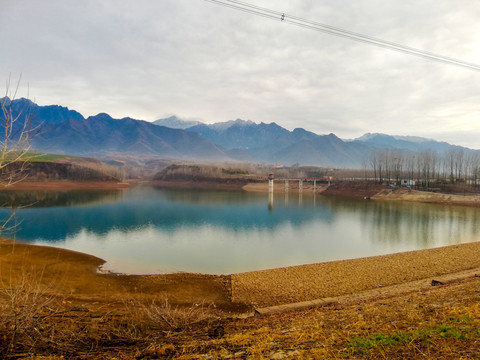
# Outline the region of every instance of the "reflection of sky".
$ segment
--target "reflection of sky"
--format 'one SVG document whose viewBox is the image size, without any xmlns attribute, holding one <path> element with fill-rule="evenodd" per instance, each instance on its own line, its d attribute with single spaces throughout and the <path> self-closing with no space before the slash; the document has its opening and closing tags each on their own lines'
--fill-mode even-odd
<svg viewBox="0 0 480 360">
<path fill-rule="evenodd" d="M 17 217 L 21 224 L 16 235 L 19 240 L 42 244 L 48 244 L 93 254 L 107 260 L 106 268 L 120 272 L 143 273 L 186 271 L 216 273 L 228 273 L 367 256 L 446 245 L 476 240 L 480 232 L 479 209 L 469 208 L 325 198 L 304 196 L 301 200 L 296 193 L 289 194 L 288 202 L 282 194 L 275 197 L 273 211 L 268 209 L 268 194 L 252 194 L 239 192 L 163 190 L 145 187 L 128 190 L 114 202 L 111 195 L 105 198 L 78 197 L 89 201 L 78 201 L 75 206 L 49 202 L 49 207 L 19 209 Z"/>
</svg>

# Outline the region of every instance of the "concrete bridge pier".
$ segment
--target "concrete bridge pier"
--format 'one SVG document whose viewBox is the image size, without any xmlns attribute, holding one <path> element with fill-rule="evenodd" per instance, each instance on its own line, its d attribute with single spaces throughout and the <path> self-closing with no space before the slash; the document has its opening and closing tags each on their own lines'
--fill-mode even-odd
<svg viewBox="0 0 480 360">
<path fill-rule="evenodd" d="M 274 195 L 273 191 L 269 191 L 268 206 L 268 208 L 269 212 L 273 211 L 274 205 L 274 198 L 273 194 Z"/>
</svg>

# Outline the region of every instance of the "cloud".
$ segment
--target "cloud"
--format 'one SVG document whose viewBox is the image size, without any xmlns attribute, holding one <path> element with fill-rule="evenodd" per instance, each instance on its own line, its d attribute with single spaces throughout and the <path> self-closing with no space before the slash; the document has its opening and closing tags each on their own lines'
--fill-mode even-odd
<svg viewBox="0 0 480 360">
<path fill-rule="evenodd" d="M 31 96 L 43 105 L 60 104 L 79 111 L 86 116 L 106 111 L 115 117 L 131 116 L 138 119 L 155 120 L 158 114 L 173 113 L 212 122 L 238 118 L 277 123 L 288 128 L 303 127 L 318 133 L 335 133 L 342 137 L 354 137 L 366 132 L 418 135 L 431 134 L 458 144 L 480 148 L 474 137 L 465 135 L 477 131 L 480 73 L 439 63 L 258 17 L 198 0 L 164 0 L 160 2 L 121 0 L 92 1 L 50 0 L 39 2 L 7 0 L 3 10 L 6 15 L 0 24 L 0 45 L 6 55 L 0 58 L 0 68 L 14 76 L 20 73 L 29 84 Z M 428 0 L 415 4 L 390 0 L 362 0 L 351 2 L 300 0 L 291 1 L 251 0 L 255 4 L 308 19 L 474 63 L 480 63 L 480 50 L 477 45 L 480 34 L 480 6 L 470 1 Z"/>
</svg>

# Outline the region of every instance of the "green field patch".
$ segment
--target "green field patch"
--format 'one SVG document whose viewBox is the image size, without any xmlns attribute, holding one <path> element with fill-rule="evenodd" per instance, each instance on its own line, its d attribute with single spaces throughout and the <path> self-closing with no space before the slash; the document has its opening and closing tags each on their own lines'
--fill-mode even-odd
<svg viewBox="0 0 480 360">
<path fill-rule="evenodd" d="M 48 154 L 28 154 L 24 157 L 29 161 L 34 162 L 54 162 L 60 159 L 71 158 L 73 157 L 71 156 L 66 155 Z"/>
<path fill-rule="evenodd" d="M 18 161 L 35 162 L 52 162 L 56 161 L 60 159 L 71 158 L 78 158 L 73 156 L 67 155 L 52 154 L 48 154 L 33 152 L 27 152 L 23 153 L 17 152 L 11 152 L 6 154 L 5 161 L 15 161 L 20 160 Z"/>
<path fill-rule="evenodd" d="M 354 337 L 349 341 L 348 346 L 353 353 L 359 355 L 365 355 L 371 350 L 388 347 L 402 346 L 406 344 L 414 342 L 419 344 L 430 345 L 435 343 L 438 339 L 468 340 L 477 338 L 480 334 L 480 322 L 466 315 L 459 318 L 453 317 L 450 318 L 442 324 L 435 325 L 409 332 L 398 332 L 391 334 L 385 334 L 377 333 L 364 337 Z"/>
</svg>

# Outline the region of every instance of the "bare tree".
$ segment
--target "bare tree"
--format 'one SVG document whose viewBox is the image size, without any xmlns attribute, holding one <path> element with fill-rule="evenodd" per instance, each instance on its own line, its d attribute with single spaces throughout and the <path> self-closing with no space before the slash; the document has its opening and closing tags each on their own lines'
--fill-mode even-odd
<svg viewBox="0 0 480 360">
<path fill-rule="evenodd" d="M 373 175 L 375 182 L 377 178 L 378 159 L 378 155 L 376 151 L 372 151 L 370 154 L 369 161 L 370 164 L 372 169 L 373 169 Z M 379 180 L 380 182 L 380 179 Z"/>
<path fill-rule="evenodd" d="M 0 189 L 21 181 L 25 179 L 27 175 L 26 168 L 29 162 L 35 156 L 30 153 L 31 138 L 35 130 L 31 128 L 31 115 L 29 107 L 25 107 L 15 108 L 14 101 L 17 97 L 18 92 L 21 80 L 21 75 L 14 88 L 11 87 L 11 77 L 7 79 L 5 95 L 0 101 L 1 112 L 0 113 Z M 11 224 L 13 218 L 17 207 L 13 199 L 11 203 L 0 204 L 0 206 L 11 209 L 9 216 L 0 220 L 0 232 L 9 231 L 15 231 L 15 226 Z"/>
<path fill-rule="evenodd" d="M 435 178 L 436 167 L 437 159 L 437 155 L 434 151 L 430 150 L 424 150 L 418 153 L 417 158 L 418 174 L 421 176 L 424 188 L 427 189 L 430 187 L 430 183 L 433 178 Z"/>
<path fill-rule="evenodd" d="M 6 92 L 4 97 L 0 99 L 0 106 L 2 111 L 0 114 L 0 187 L 4 187 L 20 181 L 24 180 L 26 176 L 25 167 L 33 156 L 30 152 L 31 140 L 34 131 L 31 127 L 31 115 L 29 107 L 19 109 L 15 112 L 14 105 L 14 101 L 17 96 L 21 80 L 21 76 L 12 91 L 11 88 L 11 78 L 9 77 L 6 86 Z"/>
<path fill-rule="evenodd" d="M 477 188 L 478 176 L 479 178 L 480 172 L 480 154 L 477 152 L 471 152 L 466 155 L 465 168 L 466 177 L 470 178 L 469 179 L 470 184 L 473 188 Z"/>
</svg>

